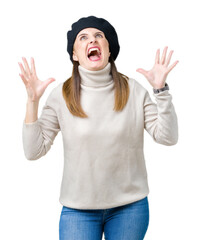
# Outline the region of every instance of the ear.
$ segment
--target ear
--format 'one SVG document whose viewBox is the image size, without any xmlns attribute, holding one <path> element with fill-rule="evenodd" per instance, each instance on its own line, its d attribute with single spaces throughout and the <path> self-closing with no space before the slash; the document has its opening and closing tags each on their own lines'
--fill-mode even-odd
<svg viewBox="0 0 197 240">
<path fill-rule="evenodd" d="M 75 55 L 75 51 L 73 51 L 73 57 L 72 57 L 74 61 L 78 61 L 78 58 L 76 54 Z"/>
</svg>

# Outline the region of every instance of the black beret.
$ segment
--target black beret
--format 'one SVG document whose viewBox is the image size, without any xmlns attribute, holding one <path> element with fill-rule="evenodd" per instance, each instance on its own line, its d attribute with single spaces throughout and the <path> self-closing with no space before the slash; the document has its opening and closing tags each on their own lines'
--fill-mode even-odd
<svg viewBox="0 0 197 240">
<path fill-rule="evenodd" d="M 85 18 L 86 17 L 81 18 L 76 22 L 72 24 L 72 28 L 71 30 L 67 32 L 67 50 L 70 56 L 70 59 L 73 63 L 72 55 L 73 57 L 73 47 L 77 34 L 82 30 L 86 28 L 96 28 L 104 32 L 105 36 L 109 43 L 109 48 L 112 56 L 114 60 L 117 58 L 120 48 L 117 34 L 113 26 L 106 20 L 102 18 L 98 18 L 94 16 L 90 16 Z"/>
</svg>

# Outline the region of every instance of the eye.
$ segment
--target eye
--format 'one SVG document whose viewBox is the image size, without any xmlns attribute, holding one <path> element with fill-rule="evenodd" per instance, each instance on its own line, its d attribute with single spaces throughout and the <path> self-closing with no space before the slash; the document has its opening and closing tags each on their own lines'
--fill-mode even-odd
<svg viewBox="0 0 197 240">
<path fill-rule="evenodd" d="M 102 34 L 98 33 L 97 35 L 96 33 L 96 37 L 102 38 L 103 37 Z"/>
<path fill-rule="evenodd" d="M 87 35 L 86 37 L 85 35 L 81 37 L 80 40 L 84 40 L 87 39 Z"/>
</svg>

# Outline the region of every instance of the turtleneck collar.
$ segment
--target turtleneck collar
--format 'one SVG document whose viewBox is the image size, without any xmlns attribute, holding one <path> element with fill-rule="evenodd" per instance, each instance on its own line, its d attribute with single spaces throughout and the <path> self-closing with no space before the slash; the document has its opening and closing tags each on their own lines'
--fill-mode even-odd
<svg viewBox="0 0 197 240">
<path fill-rule="evenodd" d="M 112 83 L 113 81 L 111 73 L 111 64 L 109 61 L 108 64 L 102 69 L 97 71 L 93 71 L 85 69 L 85 68 L 80 65 L 78 67 L 79 72 L 81 79 L 81 84 L 88 87 L 103 87 L 108 85 Z"/>
</svg>

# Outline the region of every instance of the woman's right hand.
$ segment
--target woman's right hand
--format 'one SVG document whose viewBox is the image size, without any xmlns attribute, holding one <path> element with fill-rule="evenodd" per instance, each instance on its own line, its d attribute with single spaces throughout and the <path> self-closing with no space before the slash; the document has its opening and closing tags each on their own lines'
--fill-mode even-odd
<svg viewBox="0 0 197 240">
<path fill-rule="evenodd" d="M 23 63 L 18 63 L 21 70 L 21 73 L 19 74 L 25 85 L 27 92 L 28 96 L 28 100 L 34 102 L 39 102 L 40 97 L 42 96 L 45 90 L 49 84 L 55 80 L 54 78 L 50 78 L 44 81 L 39 80 L 36 74 L 36 72 L 34 60 L 35 59 L 31 58 L 31 69 L 30 69 L 26 59 L 25 57 L 22 57 L 22 59 L 24 63 L 25 69 L 22 64 Z"/>
</svg>

